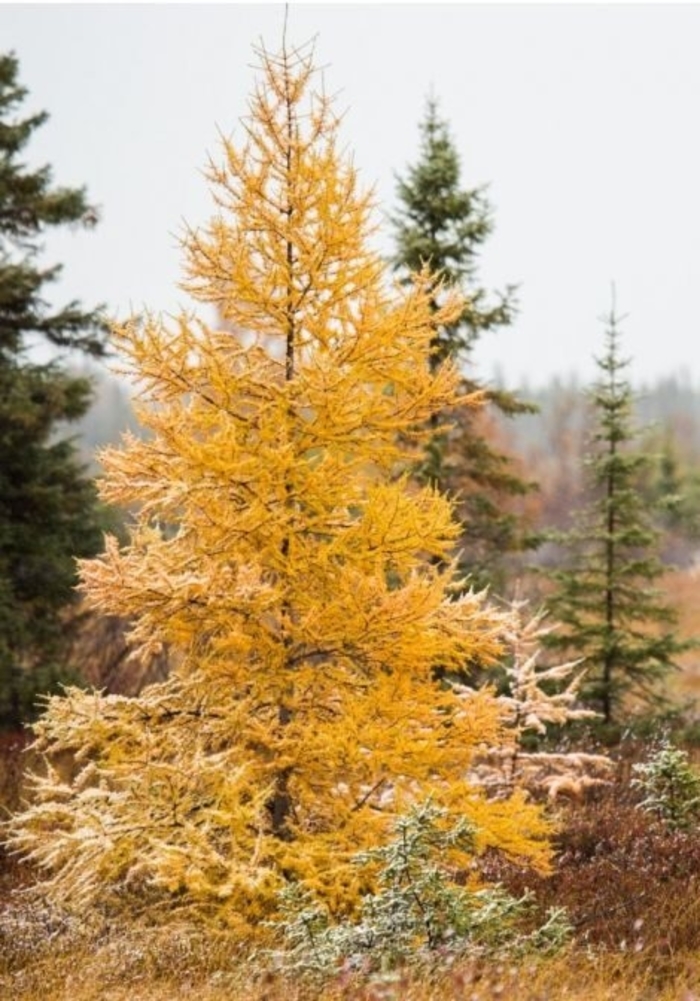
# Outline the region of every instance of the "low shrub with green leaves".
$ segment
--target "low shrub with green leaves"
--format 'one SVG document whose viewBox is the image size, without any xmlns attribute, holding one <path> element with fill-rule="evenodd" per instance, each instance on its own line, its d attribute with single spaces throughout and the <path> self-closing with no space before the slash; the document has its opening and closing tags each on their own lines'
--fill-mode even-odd
<svg viewBox="0 0 700 1001">
<path fill-rule="evenodd" d="M 277 964 L 285 970 L 321 976 L 337 972 L 340 967 L 363 970 L 388 969 L 471 952 L 521 954 L 528 951 L 547 952 L 564 944 L 570 931 L 563 908 L 552 908 L 539 928 L 525 930 L 533 901 L 531 894 L 515 897 L 499 886 L 475 889 L 459 883 L 464 875 L 451 872 L 446 862 L 452 849 L 471 851 L 474 847 L 474 832 L 464 818 L 451 826 L 444 826 L 445 813 L 428 802 L 418 806 L 396 821 L 391 842 L 356 856 L 356 865 L 375 870 L 375 891 L 364 896 L 359 916 L 334 922 L 326 906 L 294 884 L 281 893 L 283 920 L 276 926 L 282 935 L 282 947 L 273 955 Z"/>
</svg>

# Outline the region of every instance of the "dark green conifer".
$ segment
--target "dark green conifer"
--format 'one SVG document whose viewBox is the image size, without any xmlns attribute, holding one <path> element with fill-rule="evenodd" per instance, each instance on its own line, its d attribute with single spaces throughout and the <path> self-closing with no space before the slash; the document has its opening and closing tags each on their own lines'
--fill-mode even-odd
<svg viewBox="0 0 700 1001">
<path fill-rule="evenodd" d="M 603 715 L 605 723 L 620 722 L 630 696 L 657 709 L 663 702 L 660 683 L 676 665 L 676 657 L 694 644 L 679 640 L 674 630 L 676 616 L 656 584 L 666 570 L 659 557 L 660 536 L 638 486 L 641 472 L 651 459 L 632 448 L 639 432 L 633 425 L 634 394 L 623 373 L 629 362 L 620 358 L 618 323 L 613 309 L 606 322 L 606 353 L 596 361 L 601 374 L 589 392 L 596 425 L 586 463 L 592 500 L 579 514 L 571 531 L 548 536 L 563 548 L 564 560 L 558 568 L 548 572 L 556 587 L 548 602 L 552 616 L 562 627 L 545 638 L 546 646 L 584 659 L 588 669 L 581 693 L 585 702 Z"/>
<path fill-rule="evenodd" d="M 445 121 L 439 116 L 437 101 L 430 97 L 422 124 L 419 159 L 398 182 L 399 209 L 392 220 L 397 238 L 393 264 L 404 280 L 426 265 L 449 285 L 458 287 L 466 296 L 463 313 L 454 324 L 437 329 L 433 345 L 432 365 L 438 366 L 448 357 L 454 358 L 464 371 L 463 384 L 464 392 L 483 391 L 489 406 L 509 416 L 535 409 L 505 390 L 486 387 L 471 371 L 473 346 L 482 333 L 511 323 L 514 315 L 514 287 L 492 297 L 477 284 L 478 253 L 494 226 L 483 188 L 469 189 L 462 188 L 460 159 Z M 465 529 L 460 542 L 463 568 L 474 583 L 502 585 L 503 555 L 523 547 L 524 537 L 513 509 L 513 500 L 533 488 L 518 475 L 510 458 L 495 449 L 482 415 L 466 408 L 436 417 L 431 424 L 433 433 L 418 475 L 458 498 L 457 514 Z M 436 309 L 440 292 L 436 285 Z"/>
<path fill-rule="evenodd" d="M 77 460 L 74 444 L 59 435 L 61 427 L 85 414 L 90 400 L 90 383 L 69 373 L 58 356 L 46 363 L 33 360 L 28 348 L 42 341 L 59 350 L 76 349 L 97 357 L 104 352 L 105 326 L 99 310 L 86 311 L 75 301 L 55 310 L 49 303 L 47 287 L 59 277 L 60 266 L 43 266 L 39 261 L 42 238 L 49 228 L 72 224 L 92 225 L 97 218 L 83 190 L 54 186 L 49 166 L 30 171 L 21 158 L 35 130 L 47 120 L 46 112 L 23 115 L 19 113 L 28 91 L 18 83 L 18 61 L 13 54 L 0 55 L 0 726 L 18 726 L 27 716 L 37 693 L 65 672 L 68 645 L 67 608 L 74 599 L 75 557 L 92 555 L 100 548 L 99 511 L 92 483 Z"/>
</svg>

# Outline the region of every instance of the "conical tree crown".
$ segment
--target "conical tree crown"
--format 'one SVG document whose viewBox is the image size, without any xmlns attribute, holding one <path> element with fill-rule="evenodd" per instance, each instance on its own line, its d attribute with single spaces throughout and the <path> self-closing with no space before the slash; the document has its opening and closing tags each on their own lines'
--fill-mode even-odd
<svg viewBox="0 0 700 1001">
<path fill-rule="evenodd" d="M 440 116 L 437 101 L 433 96 L 428 101 L 424 118 L 420 124 L 421 140 L 419 161 L 408 168 L 405 179 L 399 179 L 397 188 L 403 211 L 401 217 L 395 220 L 397 235 L 397 259 L 410 270 L 417 271 L 428 261 L 434 269 L 440 267 L 454 284 L 474 277 L 475 259 L 480 245 L 492 231 L 492 221 L 481 190 L 461 188 L 461 162 L 447 124 Z"/>
<path fill-rule="evenodd" d="M 593 497 L 591 504 L 578 513 L 571 531 L 549 534 L 567 550 L 565 564 L 549 573 L 556 586 L 548 602 L 561 627 L 545 639 L 547 647 L 571 651 L 586 658 L 587 672 L 581 695 L 609 722 L 618 721 L 634 701 L 657 707 L 664 701 L 660 682 L 676 665 L 676 658 L 694 644 L 679 638 L 675 631 L 676 616 L 657 584 L 666 570 L 659 556 L 660 534 L 654 527 L 639 487 L 640 472 L 649 465 L 649 456 L 633 447 L 639 434 L 633 420 L 635 397 L 625 372 L 629 362 L 621 356 L 619 322 L 612 310 L 606 324 L 604 354 L 596 360 L 600 375 L 589 392 L 596 424 L 585 462 Z"/>
<path fill-rule="evenodd" d="M 201 647 L 200 609 L 183 607 L 163 621 L 160 595 L 151 617 L 153 572 L 157 566 L 197 590 L 189 569 L 203 559 L 202 532 L 216 543 L 205 548 L 230 558 L 216 558 L 226 627 L 209 636 L 208 651 L 231 642 L 231 612 L 244 632 L 252 631 L 285 663 L 290 643 L 308 645 L 307 623 L 297 606 L 327 604 L 311 591 L 354 593 L 359 580 L 371 577 L 394 607 L 405 590 L 415 588 L 427 554 L 444 555 L 455 534 L 448 503 L 431 490 L 409 491 L 400 474 L 409 457 L 405 442 L 421 436 L 426 417 L 455 398 L 456 375 L 450 364 L 431 374 L 427 360 L 433 327 L 460 307 L 453 296 L 436 317 L 425 285 L 419 280 L 407 294 L 387 286 L 381 261 L 368 247 L 370 200 L 358 193 L 355 169 L 339 160 L 336 148 L 337 123 L 326 100 L 311 98 L 303 111 L 312 70 L 309 60 L 284 55 L 278 60 L 264 53 L 265 80 L 253 99 L 247 145 L 240 151 L 226 143 L 226 164 L 210 170 L 221 212 L 206 231 L 187 234 L 188 286 L 201 299 L 216 303 L 235 331 L 216 332 L 183 318 L 175 333 L 153 319 L 140 328 L 130 323 L 118 335 L 150 399 L 166 405 L 142 410 L 141 419 L 156 437 L 105 453 L 106 496 L 123 503 L 141 502 L 143 517 L 130 551 L 116 558 L 132 586 L 121 597 L 141 618 L 143 635 L 165 631 L 164 639 L 177 640 L 196 632 L 198 665 Z M 240 614 L 245 607 L 230 599 L 242 573 L 252 601 L 295 605 L 274 628 Z M 84 567 L 91 592 L 116 599 L 112 559 Z M 211 569 L 198 575 L 212 608 Z M 352 616 L 343 615 L 343 630 L 349 630 Z M 175 536 L 161 526 L 180 525 Z M 251 589 L 250 573 L 263 589 Z M 134 584 L 144 577 L 144 594 Z M 422 574 L 422 589 L 433 574 Z"/>
<path fill-rule="evenodd" d="M 40 334 L 55 346 L 76 348 L 97 356 L 103 353 L 106 326 L 99 310 L 85 312 L 77 302 L 71 302 L 55 313 L 50 311 L 45 300 L 45 285 L 57 279 L 61 271 L 60 265 L 41 268 L 36 266 L 35 258 L 41 248 L 40 240 L 48 228 L 78 222 L 93 224 L 96 220 L 96 210 L 90 206 L 84 189 L 53 186 L 50 166 L 30 171 L 19 158 L 36 129 L 46 122 L 48 115 L 43 111 L 21 118 L 18 111 L 28 92 L 18 81 L 18 61 L 13 53 L 0 55 L 0 362 L 4 362 L 23 347 L 22 338 L 29 334 Z"/>
<path fill-rule="evenodd" d="M 456 374 L 449 364 L 432 373 L 428 355 L 436 323 L 446 323 L 461 306 L 449 296 L 436 315 L 425 276 L 406 292 L 387 285 L 381 262 L 369 248 L 371 199 L 359 192 L 355 170 L 337 154 L 337 123 L 327 99 L 313 95 L 311 55 L 285 52 L 276 58 L 262 51 L 263 81 L 253 97 L 243 149 L 227 143 L 225 164 L 210 171 L 220 213 L 206 230 L 187 233 L 188 289 L 217 307 L 233 329 L 216 331 L 184 315 L 174 330 L 154 318 L 124 326 L 117 334 L 145 396 L 139 415 L 152 435 L 104 454 L 106 498 L 140 506 L 130 544 L 121 550 L 112 539 L 103 558 L 82 564 L 83 582 L 92 603 L 136 618 L 135 639 L 148 647 L 167 642 L 180 653 L 180 669 L 168 683 L 147 690 L 139 700 L 100 699 L 83 713 L 79 694 L 53 704 L 41 727 L 46 747 L 86 747 L 103 796 L 99 837 L 77 862 L 72 835 L 89 839 L 94 826 L 95 783 L 76 784 L 72 803 L 46 789 L 46 810 L 21 823 L 18 840 L 57 873 L 55 886 L 70 894 L 104 892 L 104 883 L 180 892 L 183 902 L 251 921 L 283 877 L 320 890 L 336 909 L 354 900 L 364 877 L 350 861 L 358 849 L 379 844 L 395 815 L 428 794 L 453 811 L 471 813 L 480 844 L 544 861 L 546 824 L 523 800 L 489 804 L 465 779 L 475 745 L 500 739 L 499 711 L 490 693 L 475 694 L 469 702 L 433 682 L 434 666 L 461 667 L 468 659 L 497 657 L 502 618 L 473 593 L 453 598 L 453 570 L 429 557 L 445 557 L 456 532 L 449 504 L 432 489 L 410 486 L 403 471 L 412 457 L 406 450 L 433 411 L 455 401 Z M 42 843 L 42 834 L 59 826 L 62 834 Z"/>
<path fill-rule="evenodd" d="M 470 352 L 482 331 L 511 323 L 514 310 L 514 288 L 508 287 L 495 304 L 487 305 L 485 290 L 475 287 L 478 258 L 482 245 L 493 231 L 492 213 L 483 188 L 463 188 L 461 160 L 447 123 L 440 115 L 437 99 L 430 97 L 420 126 L 421 138 L 418 160 L 407 168 L 405 176 L 398 178 L 397 189 L 400 206 L 392 221 L 396 236 L 394 267 L 406 277 L 426 267 L 466 293 L 461 310 L 451 322 L 439 325 L 434 336 L 434 365 L 448 357 L 457 358 Z M 440 292 L 436 290 L 433 301 L 440 302 Z"/>
</svg>

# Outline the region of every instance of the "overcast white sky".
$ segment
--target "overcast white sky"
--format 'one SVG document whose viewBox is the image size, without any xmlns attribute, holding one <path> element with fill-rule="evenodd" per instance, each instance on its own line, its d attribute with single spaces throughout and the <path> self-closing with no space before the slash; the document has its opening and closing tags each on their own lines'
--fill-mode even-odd
<svg viewBox="0 0 700 1001">
<path fill-rule="evenodd" d="M 367 184 L 374 185 L 383 210 L 395 208 L 395 175 L 417 158 L 419 121 L 431 86 L 439 99 L 462 157 L 464 184 L 488 184 L 497 229 L 482 251 L 481 276 L 487 288 L 519 284 L 520 315 L 512 328 L 484 335 L 474 354 L 477 371 L 486 379 L 500 372 L 507 384 L 544 382 L 553 375 L 591 377 L 602 342 L 600 315 L 608 310 L 614 280 L 635 384 L 678 373 L 700 382 L 699 326 L 700 256 L 700 5 L 294 4 L 290 6 L 288 39 L 297 44 L 317 35 L 317 61 L 327 67 L 326 84 L 348 110 L 343 135 Z M 173 310 L 188 300 L 176 289 L 180 265 L 177 236 L 183 222 L 205 223 L 212 208 L 201 172 L 209 152 L 217 155 L 217 129 L 235 136 L 254 80 L 252 45 L 261 39 L 273 49 L 281 38 L 284 8 L 279 4 L 157 5 L 0 5 L 0 44 L 20 57 L 21 80 L 31 93 L 24 111 L 47 109 L 52 118 L 36 135 L 27 159 L 33 164 L 51 162 L 57 183 L 85 185 L 104 217 L 94 232 L 72 231 L 51 240 L 46 261 L 63 261 L 66 275 L 60 291 L 90 305 L 101 300 L 120 317 L 134 309 Z"/>
</svg>

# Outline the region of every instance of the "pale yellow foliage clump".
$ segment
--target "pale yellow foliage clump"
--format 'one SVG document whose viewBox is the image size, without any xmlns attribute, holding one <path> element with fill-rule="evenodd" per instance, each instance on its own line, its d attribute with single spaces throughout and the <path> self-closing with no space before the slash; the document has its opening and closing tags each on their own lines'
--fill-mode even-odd
<svg viewBox="0 0 700 1001">
<path fill-rule="evenodd" d="M 434 279 L 419 274 L 409 292 L 388 285 L 382 260 L 370 248 L 372 199 L 359 191 L 355 168 L 337 151 L 337 122 L 327 98 L 312 93 L 313 65 L 308 53 L 283 51 L 277 58 L 262 51 L 262 82 L 253 97 L 243 147 L 226 142 L 224 163 L 209 170 L 219 213 L 206 230 L 186 234 L 187 288 L 196 298 L 214 304 L 234 332 L 214 330 L 183 315 L 173 326 L 154 317 L 125 324 L 114 335 L 141 391 L 140 418 L 149 435 L 104 452 L 104 499 L 139 508 L 128 546 L 109 538 L 102 558 L 81 565 L 83 588 L 93 606 L 135 619 L 133 641 L 147 652 L 166 644 L 178 652 L 174 677 L 133 699 L 72 692 L 54 700 L 36 729 L 40 748 L 74 753 L 77 764 L 71 776 L 54 770 L 38 782 L 38 803 L 14 821 L 12 839 L 50 874 L 49 888 L 65 900 L 135 900 L 172 911 L 173 902 L 244 927 L 274 908 L 274 892 L 285 880 L 298 879 L 321 894 L 335 910 L 351 909 L 367 878 L 350 861 L 355 852 L 379 844 L 395 815 L 425 796 L 475 825 L 478 843 L 539 866 L 547 865 L 547 823 L 520 795 L 492 803 L 465 779 L 476 747 L 499 744 L 503 728 L 498 705 L 488 691 L 465 700 L 434 681 L 435 669 L 460 670 L 474 658 L 485 664 L 498 658 L 504 618 L 478 594 L 460 593 L 449 558 L 457 531 L 448 501 L 431 489 L 410 486 L 405 472 L 429 416 L 456 404 L 457 374 L 449 364 L 432 373 L 428 356 L 435 329 L 459 314 L 460 302 L 449 294 L 434 312 Z"/>
<path fill-rule="evenodd" d="M 500 796 L 517 788 L 536 795 L 546 794 L 551 801 L 560 798 L 583 799 L 589 790 L 609 783 L 613 777 L 614 763 L 607 755 L 569 750 L 558 751 L 538 750 L 526 754 L 522 749 L 523 737 L 528 734 L 546 735 L 549 727 L 558 727 L 579 720 L 595 718 L 598 714 L 581 706 L 579 699 L 579 688 L 585 672 L 581 660 L 546 666 L 540 662 L 543 638 L 554 628 L 547 624 L 545 609 L 529 614 L 527 601 L 516 597 L 510 604 L 510 618 L 503 638 L 508 656 L 504 664 L 507 693 L 497 696 L 508 735 L 495 747 L 485 748 L 475 759 L 470 772 L 471 778 L 493 795 Z M 465 687 L 459 690 L 468 699 L 474 695 L 473 690 Z"/>
</svg>

